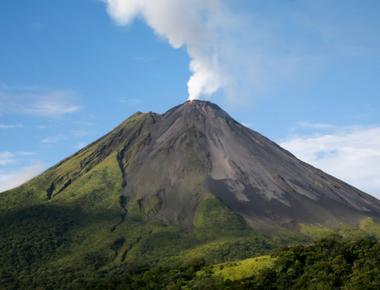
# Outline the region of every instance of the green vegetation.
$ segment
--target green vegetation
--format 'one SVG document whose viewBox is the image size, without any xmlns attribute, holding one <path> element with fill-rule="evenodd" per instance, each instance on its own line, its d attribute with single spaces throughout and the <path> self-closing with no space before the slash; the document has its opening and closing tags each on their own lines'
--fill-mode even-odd
<svg viewBox="0 0 380 290">
<path fill-rule="evenodd" d="M 266 254 L 275 248 L 277 245 L 270 241 L 258 235 L 250 234 L 252 235 L 244 237 L 226 238 L 222 236 L 218 239 L 203 243 L 192 248 L 182 252 L 182 260 L 190 261 L 193 259 L 202 259 L 207 258 L 207 264 L 214 264 L 218 263 L 244 259 L 249 257 Z"/>
<path fill-rule="evenodd" d="M 245 232 L 250 231 L 244 220 L 239 216 L 234 213 L 227 207 L 221 202 L 210 194 L 207 197 L 200 201 L 197 207 L 193 221 L 194 226 L 198 231 L 200 235 L 205 236 L 217 236 L 230 234 L 231 235 L 240 235 Z"/>
<path fill-rule="evenodd" d="M 229 280 L 233 281 L 245 279 L 260 273 L 263 269 L 270 268 L 273 266 L 275 259 L 268 255 L 264 255 L 266 256 L 261 256 L 247 259 L 235 262 L 232 262 L 215 265 L 212 269 L 213 275 L 221 278 L 224 280 Z"/>
<path fill-rule="evenodd" d="M 81 178 L 75 181 L 65 190 L 60 193 L 53 202 L 59 202 L 79 205 L 83 208 L 90 210 L 110 209 L 111 208 L 119 209 L 119 200 L 121 189 L 121 181 L 122 179 L 120 170 L 118 166 L 115 154 L 112 154 L 102 162 L 81 176 Z"/>
<path fill-rule="evenodd" d="M 127 220 L 112 231 L 112 227 L 120 220 L 119 213 L 112 208 L 92 211 L 85 207 L 52 203 L 35 206 L 5 212 L 0 215 L 0 289 L 43 289 L 90 288 L 107 283 L 117 283 L 136 289 L 134 285 L 159 278 L 159 280 L 148 282 L 153 285 L 162 285 L 157 283 L 168 283 L 178 275 L 193 275 L 205 265 L 244 258 L 268 252 L 273 246 L 262 237 L 227 237 L 221 236 L 217 239 L 197 236 L 191 231 L 177 227 L 164 225 L 156 222 L 146 222 Z M 162 271 L 167 272 L 161 280 Z"/>
<path fill-rule="evenodd" d="M 305 235 L 315 240 L 319 240 L 330 236 L 336 233 L 346 239 L 356 239 L 363 238 L 369 235 L 374 236 L 379 239 L 380 237 L 380 224 L 375 222 L 373 219 L 368 217 L 361 220 L 358 227 L 351 226 L 342 224 L 339 228 L 335 228 L 335 229 L 320 225 L 310 225 L 300 224 L 300 232 Z"/>
<path fill-rule="evenodd" d="M 361 221 L 359 227 L 361 230 L 365 232 L 373 235 L 380 239 L 380 224 L 375 222 L 372 218 L 366 218 Z"/>
<path fill-rule="evenodd" d="M 47 204 L 7 212 L 0 215 L 0 289 L 325 289 L 380 289 L 380 242 L 372 235 L 360 236 L 354 239 L 337 235 L 331 235 L 312 244 L 295 246 L 286 248 L 254 233 L 234 237 L 226 235 L 217 237 L 199 236 L 198 230 L 192 231 L 173 226 L 166 226 L 157 222 L 125 221 L 116 230 L 111 231 L 112 226 L 119 221 L 113 209 L 94 212 L 69 205 L 62 206 Z M 374 221 L 366 220 L 360 226 L 375 231 L 377 225 Z"/>
<path fill-rule="evenodd" d="M 273 255 L 276 259 L 273 266 L 262 271 L 257 275 L 230 285 L 231 289 L 331 289 L 379 289 L 380 285 L 380 255 L 379 257 L 380 243 L 373 237 L 368 237 L 352 241 L 343 239 L 341 236 L 333 236 L 321 240 L 310 246 L 300 246 L 284 249 Z"/>
<path fill-rule="evenodd" d="M 311 225 L 301 224 L 300 227 L 300 231 L 307 236 L 315 240 L 318 240 L 327 237 L 335 232 L 334 231 L 333 229 L 318 225 Z"/>
</svg>

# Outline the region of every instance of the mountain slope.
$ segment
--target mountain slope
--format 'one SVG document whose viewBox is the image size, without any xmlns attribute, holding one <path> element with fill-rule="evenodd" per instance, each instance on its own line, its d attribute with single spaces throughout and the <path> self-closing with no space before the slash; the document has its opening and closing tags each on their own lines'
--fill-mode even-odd
<svg viewBox="0 0 380 290">
<path fill-rule="evenodd" d="M 344 224 L 343 232 L 360 237 L 365 233 L 378 234 L 380 229 L 375 222 L 380 216 L 380 201 L 306 164 L 258 133 L 242 126 L 217 106 L 209 102 L 191 101 L 173 108 L 162 115 L 153 113 L 136 113 L 106 135 L 20 187 L 0 194 L 0 289 L 92 289 L 101 281 L 108 281 L 109 277 L 127 284 L 119 289 L 154 289 L 149 283 L 132 285 L 133 281 L 159 281 L 161 276 L 145 277 L 145 272 L 153 267 L 151 274 L 169 271 L 164 279 L 187 279 L 187 270 L 193 274 L 203 266 L 263 255 L 280 246 L 310 241 L 306 235 L 311 236 L 334 232 L 334 228 Z M 348 227 L 357 225 L 361 228 L 354 230 Z M 105 289 L 116 289 L 109 285 Z"/>
<path fill-rule="evenodd" d="M 189 228 L 201 224 L 202 211 L 211 200 L 236 215 L 236 222 L 242 217 L 252 228 L 259 228 L 269 225 L 292 227 L 300 223 L 335 225 L 342 223 L 355 224 L 365 216 L 377 218 L 380 214 L 380 201 L 301 161 L 263 136 L 243 126 L 214 104 L 202 101 L 192 101 L 173 108 L 164 114 L 136 113 L 108 134 L 19 188 L 0 195 L 0 206 L 4 208 L 18 207 L 42 202 L 74 204 L 86 210 L 105 208 L 119 211 L 123 219 L 129 215 L 145 219 L 156 219 L 167 224 L 179 224 Z"/>
</svg>

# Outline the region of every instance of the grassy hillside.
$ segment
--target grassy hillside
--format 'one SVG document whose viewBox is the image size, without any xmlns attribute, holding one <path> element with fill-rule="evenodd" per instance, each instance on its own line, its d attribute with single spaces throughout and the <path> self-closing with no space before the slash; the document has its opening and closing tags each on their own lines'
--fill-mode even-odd
<svg viewBox="0 0 380 290">
<path fill-rule="evenodd" d="M 264 255 L 266 256 L 261 256 L 234 262 L 230 262 L 216 265 L 212 267 L 212 271 L 213 275 L 220 278 L 224 280 L 236 281 L 245 279 L 253 276 L 258 274 L 265 269 L 273 267 L 273 265 L 275 260 L 276 259 L 268 255 Z"/>
</svg>

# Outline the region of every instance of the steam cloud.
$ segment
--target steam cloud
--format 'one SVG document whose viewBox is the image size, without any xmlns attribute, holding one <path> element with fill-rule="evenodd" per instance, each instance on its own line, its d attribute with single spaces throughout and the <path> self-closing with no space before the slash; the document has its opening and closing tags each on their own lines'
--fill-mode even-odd
<svg viewBox="0 0 380 290">
<path fill-rule="evenodd" d="M 230 82 L 230 77 L 221 61 L 224 57 L 222 35 L 231 27 L 232 17 L 227 12 L 221 0 L 110 0 L 106 0 L 108 12 L 115 21 L 121 25 L 129 25 L 136 17 L 142 17 L 151 28 L 160 36 L 168 40 L 171 46 L 175 48 L 185 47 L 191 59 L 189 67 L 191 72 L 191 76 L 187 83 L 188 89 L 189 100 L 197 99 L 202 96 L 209 96 L 222 88 L 226 88 Z"/>
</svg>

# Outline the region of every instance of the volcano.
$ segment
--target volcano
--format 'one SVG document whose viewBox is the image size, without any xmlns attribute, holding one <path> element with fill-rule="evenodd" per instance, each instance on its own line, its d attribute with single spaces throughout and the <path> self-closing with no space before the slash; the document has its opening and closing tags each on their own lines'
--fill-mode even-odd
<svg viewBox="0 0 380 290">
<path fill-rule="evenodd" d="M 44 203 L 55 204 L 74 204 L 85 209 L 118 208 L 120 220 L 113 225 L 112 230 L 131 216 L 138 215 L 145 220 L 156 220 L 168 225 L 180 225 L 191 230 L 199 221 L 199 211 L 206 201 L 212 200 L 234 216 L 244 221 L 250 228 L 261 229 L 276 226 L 293 228 L 300 224 L 316 224 L 334 227 L 343 224 L 356 224 L 364 217 L 380 218 L 380 201 L 373 197 L 303 162 L 290 153 L 260 134 L 238 123 L 219 107 L 213 103 L 195 100 L 186 102 L 171 109 L 164 114 L 148 113 L 136 113 L 106 135 L 17 189 L 0 194 L 1 207 L 8 208 Z"/>
<path fill-rule="evenodd" d="M 163 114 L 150 113 L 136 113 L 106 135 L 19 187 L 0 194 L 0 284 L 2 289 L 184 289 L 183 285 L 203 278 L 197 274 L 225 267 L 218 264 L 238 260 L 264 255 L 260 258 L 248 259 L 248 265 L 271 265 L 273 259 L 266 255 L 285 246 L 308 244 L 322 235 L 336 233 L 351 237 L 380 236 L 380 201 L 361 191 L 303 162 L 265 137 L 238 123 L 214 103 L 202 101 L 190 101 L 175 107 Z M 324 247 L 334 247 L 335 242 L 321 242 Z M 214 288 L 190 286 L 186 289 L 222 289 Z M 318 257 L 329 258 L 329 254 L 319 252 Z M 301 255 L 302 261 L 311 260 Z"/>
</svg>

